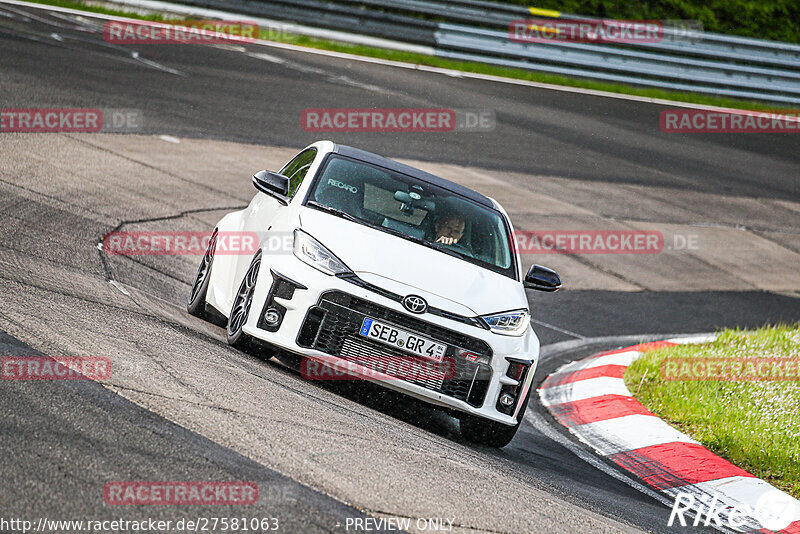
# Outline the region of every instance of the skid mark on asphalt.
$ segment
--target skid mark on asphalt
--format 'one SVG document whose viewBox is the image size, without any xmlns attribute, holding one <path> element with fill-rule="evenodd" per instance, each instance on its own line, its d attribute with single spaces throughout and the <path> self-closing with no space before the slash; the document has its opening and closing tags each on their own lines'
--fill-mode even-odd
<svg viewBox="0 0 800 534">
<path fill-rule="evenodd" d="M 377 93 L 382 95 L 391 94 L 397 96 L 406 97 L 409 96 L 388 88 L 355 80 L 347 76 L 336 74 L 319 68 L 301 64 L 297 62 L 282 58 L 269 54 L 257 52 L 251 52 L 244 50 L 246 56 L 278 64 L 290 69 L 307 74 L 311 74 L 319 76 L 333 83 Z"/>
<path fill-rule="evenodd" d="M 180 175 L 161 168 L 137 159 L 123 153 L 89 141 L 84 137 L 68 134 L 64 136 L 73 140 L 91 147 L 94 149 L 107 153 L 149 169 L 153 170 L 182 182 L 188 183 L 194 187 L 200 187 L 227 197 L 235 199 L 237 201 L 242 201 L 226 190 L 213 187 L 202 181 L 195 181 Z"/>
</svg>

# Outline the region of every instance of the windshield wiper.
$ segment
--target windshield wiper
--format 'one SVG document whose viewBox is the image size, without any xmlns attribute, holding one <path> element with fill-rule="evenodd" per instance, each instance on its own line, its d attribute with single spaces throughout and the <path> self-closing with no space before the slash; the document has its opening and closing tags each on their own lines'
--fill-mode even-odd
<svg viewBox="0 0 800 534">
<path fill-rule="evenodd" d="M 459 252 L 450 248 L 445 245 L 441 243 L 430 243 L 431 247 L 437 250 L 445 253 L 452 256 L 468 261 L 474 259 L 473 257 Z"/>
<path fill-rule="evenodd" d="M 310 206 L 340 217 L 350 221 L 360 223 L 364 225 L 365 221 L 364 221 L 342 210 L 317 202 L 318 201 L 309 200 L 305 205 Z"/>
<path fill-rule="evenodd" d="M 431 247 L 431 243 L 426 240 L 403 232 L 390 227 L 379 225 L 371 225 L 375 228 L 400 237 L 404 238 L 416 243 Z"/>
</svg>

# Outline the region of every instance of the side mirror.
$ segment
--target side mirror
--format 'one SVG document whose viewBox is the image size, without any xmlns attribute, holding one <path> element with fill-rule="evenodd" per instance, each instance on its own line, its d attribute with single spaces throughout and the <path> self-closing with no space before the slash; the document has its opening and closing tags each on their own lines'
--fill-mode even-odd
<svg viewBox="0 0 800 534">
<path fill-rule="evenodd" d="M 561 288 L 562 283 L 558 274 L 554 271 L 548 268 L 535 264 L 530 269 L 526 275 L 523 283 L 525 288 L 549 292 L 554 292 Z"/>
<path fill-rule="evenodd" d="M 256 173 L 253 177 L 253 184 L 256 189 L 262 192 L 277 198 L 284 204 L 286 204 L 289 191 L 289 178 L 281 174 L 269 171 L 263 170 Z"/>
</svg>

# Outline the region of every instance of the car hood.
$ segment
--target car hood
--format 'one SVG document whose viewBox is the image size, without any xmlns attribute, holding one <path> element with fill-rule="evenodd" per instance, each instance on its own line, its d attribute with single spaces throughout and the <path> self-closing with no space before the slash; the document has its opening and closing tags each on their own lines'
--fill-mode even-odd
<svg viewBox="0 0 800 534">
<path fill-rule="evenodd" d="M 521 284 L 508 277 L 477 266 L 465 261 L 387 233 L 307 207 L 300 214 L 301 228 L 321 243 L 339 258 L 363 280 L 400 295 L 417 294 L 428 300 L 429 305 L 462 315 L 482 315 L 529 307 Z"/>
</svg>

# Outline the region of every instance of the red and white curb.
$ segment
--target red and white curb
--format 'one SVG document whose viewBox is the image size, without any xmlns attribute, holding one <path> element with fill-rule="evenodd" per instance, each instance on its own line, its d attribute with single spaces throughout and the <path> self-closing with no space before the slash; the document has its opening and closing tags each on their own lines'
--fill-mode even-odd
<svg viewBox="0 0 800 534">
<path fill-rule="evenodd" d="M 723 528 L 743 532 L 769 532 L 775 529 L 787 534 L 800 534 L 800 501 L 714 454 L 687 435 L 675 429 L 650 412 L 631 395 L 624 382 L 623 375 L 627 367 L 644 352 L 678 344 L 709 342 L 714 336 L 705 335 L 642 344 L 603 353 L 564 365 L 546 379 L 538 391 L 543 404 L 558 421 L 580 440 L 594 449 L 597 453 L 640 478 L 647 484 L 672 500 L 678 499 L 684 509 L 689 508 L 695 519 L 687 524 L 714 526 L 718 518 Z"/>
</svg>

